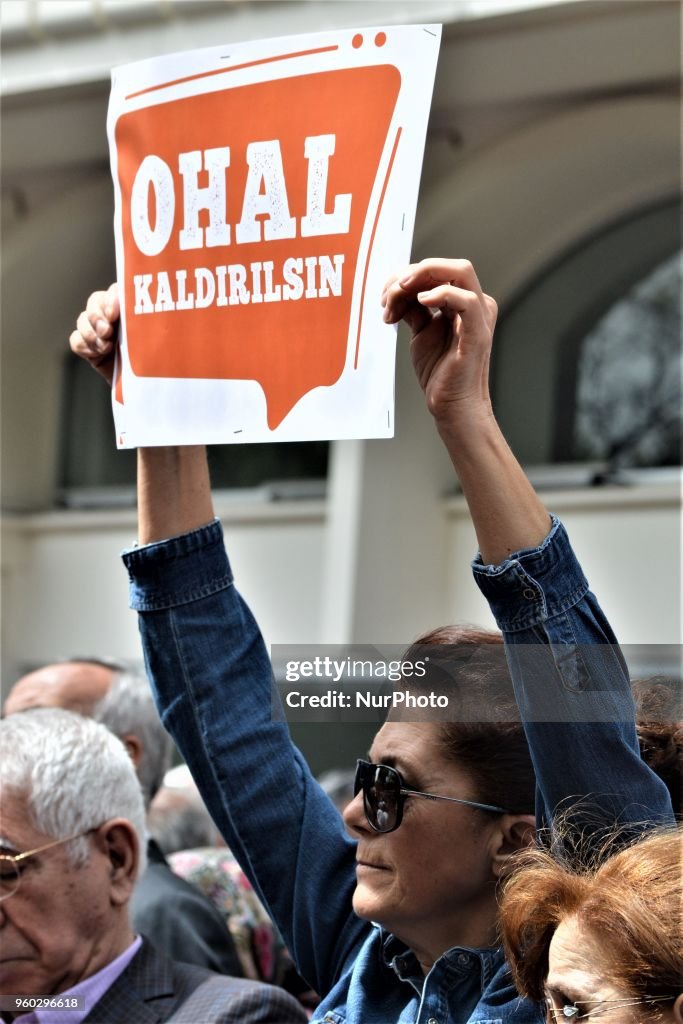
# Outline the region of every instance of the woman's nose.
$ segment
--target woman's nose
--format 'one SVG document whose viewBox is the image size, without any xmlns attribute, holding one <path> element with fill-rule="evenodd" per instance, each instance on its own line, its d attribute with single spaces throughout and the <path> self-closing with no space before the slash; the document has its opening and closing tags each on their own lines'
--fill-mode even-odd
<svg viewBox="0 0 683 1024">
<path fill-rule="evenodd" d="M 371 831 L 368 825 L 364 810 L 363 797 L 362 791 L 359 791 L 356 795 L 346 806 L 343 812 L 343 818 L 347 831 L 354 837 L 361 835 L 365 835 Z"/>
</svg>

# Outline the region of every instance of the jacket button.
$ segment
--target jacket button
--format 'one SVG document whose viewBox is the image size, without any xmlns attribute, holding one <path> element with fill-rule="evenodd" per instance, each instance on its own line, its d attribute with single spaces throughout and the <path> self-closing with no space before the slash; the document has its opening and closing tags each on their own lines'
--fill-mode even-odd
<svg viewBox="0 0 683 1024">
<path fill-rule="evenodd" d="M 528 600 L 534 600 L 537 596 L 536 592 L 532 589 L 528 587 L 525 587 L 522 592 L 524 598 Z"/>
<path fill-rule="evenodd" d="M 440 1023 L 436 1020 L 437 1019 L 432 1017 L 428 1019 L 427 1024 L 438 1024 Z"/>
</svg>

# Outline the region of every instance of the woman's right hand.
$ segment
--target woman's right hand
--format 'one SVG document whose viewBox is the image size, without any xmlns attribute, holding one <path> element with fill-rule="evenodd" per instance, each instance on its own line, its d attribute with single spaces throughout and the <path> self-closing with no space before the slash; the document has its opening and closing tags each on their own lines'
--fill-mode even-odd
<svg viewBox="0 0 683 1024">
<path fill-rule="evenodd" d="M 114 283 L 105 291 L 94 291 L 87 300 L 86 308 L 78 315 L 76 327 L 68 339 L 73 353 L 86 360 L 111 386 L 113 375 L 120 314 L 118 285 Z"/>
</svg>

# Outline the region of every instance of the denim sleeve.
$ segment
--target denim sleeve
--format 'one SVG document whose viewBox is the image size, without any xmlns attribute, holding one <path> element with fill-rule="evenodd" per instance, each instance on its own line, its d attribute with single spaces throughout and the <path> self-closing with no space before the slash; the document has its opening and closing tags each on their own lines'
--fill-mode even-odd
<svg viewBox="0 0 683 1024">
<path fill-rule="evenodd" d="M 218 827 L 281 931 L 302 975 L 322 997 L 331 986 L 337 974 L 365 937 L 368 926 L 352 913 L 352 896 L 355 885 L 355 844 L 347 838 L 339 813 L 312 777 L 301 753 L 293 746 L 283 716 L 271 715 L 271 697 L 277 701 L 269 658 L 256 622 L 234 586 L 220 524 L 216 522 L 171 539 L 122 553 L 129 574 L 131 607 L 137 610 L 147 671 L 161 718 L 179 748 Z"/>
<path fill-rule="evenodd" d="M 504 635 L 507 656 L 519 709 L 523 720 L 537 780 L 536 810 L 539 827 L 549 825 L 561 811 L 586 834 L 598 835 L 617 822 L 625 840 L 643 828 L 674 822 L 668 788 L 641 759 L 635 726 L 635 710 L 627 667 L 616 639 L 583 574 L 562 524 L 554 517 L 550 533 L 539 547 L 515 553 L 498 566 L 483 565 L 479 555 L 473 564 L 474 576 Z"/>
</svg>

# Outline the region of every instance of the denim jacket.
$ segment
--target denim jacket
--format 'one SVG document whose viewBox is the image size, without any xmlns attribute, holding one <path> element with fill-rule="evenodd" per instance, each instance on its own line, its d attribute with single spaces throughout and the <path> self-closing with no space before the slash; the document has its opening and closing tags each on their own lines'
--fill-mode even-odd
<svg viewBox="0 0 683 1024">
<path fill-rule="evenodd" d="M 453 948 L 442 955 L 424 979 L 413 954 L 397 938 L 354 915 L 351 902 L 355 884 L 355 844 L 346 834 L 338 813 L 311 774 L 303 757 L 291 742 L 286 724 L 271 718 L 272 674 L 267 651 L 252 615 L 235 588 L 218 521 L 182 536 L 123 552 L 131 583 L 131 606 L 138 611 L 147 668 L 161 717 L 189 766 L 213 818 L 283 934 L 300 972 L 323 999 L 312 1020 L 319 1024 L 539 1024 L 544 1017 L 539 1008 L 516 994 L 500 950 Z M 639 758 L 630 683 L 615 638 L 586 582 L 561 524 L 556 520 L 541 547 L 515 554 L 497 567 L 474 561 L 474 574 L 504 633 L 509 663 L 536 770 L 538 823 L 551 822 L 555 808 L 579 794 L 591 794 L 591 808 L 623 823 L 663 823 L 673 821 L 668 790 Z M 543 686 L 537 685 L 539 657 Z"/>
</svg>

